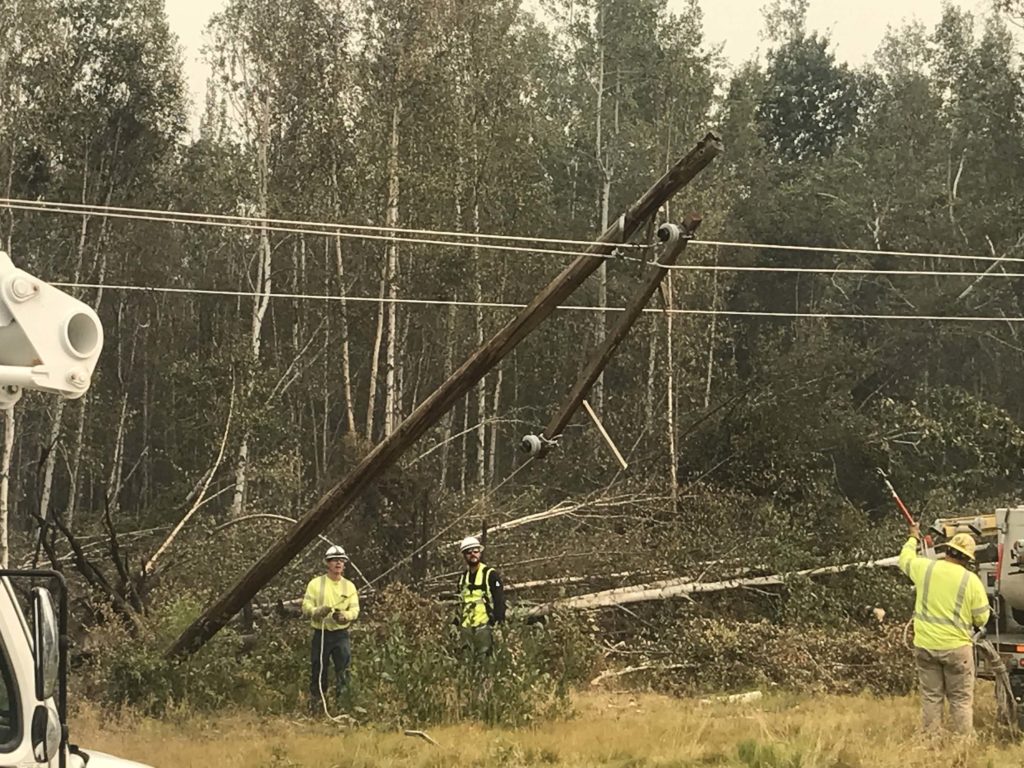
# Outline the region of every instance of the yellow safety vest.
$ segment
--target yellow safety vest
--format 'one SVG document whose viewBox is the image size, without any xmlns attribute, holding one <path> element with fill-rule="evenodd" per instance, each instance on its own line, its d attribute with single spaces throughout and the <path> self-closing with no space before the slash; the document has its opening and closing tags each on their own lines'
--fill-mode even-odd
<svg viewBox="0 0 1024 768">
<path fill-rule="evenodd" d="M 311 626 L 315 629 L 323 628 L 327 630 L 347 629 L 358 616 L 360 610 L 358 592 L 351 581 L 343 577 L 336 581 L 331 580 L 326 574 L 313 579 L 309 582 L 303 599 L 302 608 L 303 615 L 310 618 Z M 330 606 L 333 612 L 323 620 L 313 620 L 311 617 L 314 610 L 323 606 Z M 333 613 L 336 609 L 342 611 L 349 617 L 349 621 L 338 623 L 333 620 Z"/>
<path fill-rule="evenodd" d="M 900 551 L 899 568 L 915 583 L 916 595 L 914 618 L 914 645 L 922 649 L 941 651 L 964 647 L 972 643 L 973 627 L 982 627 L 987 623 L 990 611 L 987 594 L 978 576 L 966 568 L 948 561 L 932 559 L 916 555 L 917 542 L 912 536 Z"/>
<path fill-rule="evenodd" d="M 471 574 L 467 569 L 460 578 L 460 592 L 462 607 L 462 617 L 461 626 L 471 628 L 486 626 L 489 622 L 489 612 L 492 602 L 489 580 L 489 576 L 493 569 L 479 563 L 475 572 Z"/>
</svg>

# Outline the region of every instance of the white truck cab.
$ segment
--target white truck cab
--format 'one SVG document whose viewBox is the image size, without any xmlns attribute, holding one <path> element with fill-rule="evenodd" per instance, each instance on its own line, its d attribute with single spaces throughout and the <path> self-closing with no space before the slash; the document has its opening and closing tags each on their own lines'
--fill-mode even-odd
<svg viewBox="0 0 1024 768">
<path fill-rule="evenodd" d="M 22 571 L 0 570 L 0 768 L 148 768 L 142 764 L 73 747 L 67 739 L 67 593 L 62 575 L 54 571 Z M 13 408 L 25 390 L 37 390 L 73 399 L 86 393 L 103 344 L 103 327 L 92 308 L 15 266 L 7 254 L 0 250 L 0 409 Z M 26 596 L 31 622 L 23 610 L 18 594 Z M 51 589 L 58 590 L 58 611 Z"/>
<path fill-rule="evenodd" d="M 141 764 L 78 748 L 68 743 L 67 712 L 67 600 L 63 577 L 55 571 L 5 571 L 0 571 L 0 766 L 23 768 L 148 768 Z M 30 622 L 22 609 L 18 589 L 27 590 L 31 616 Z M 59 610 L 55 605 L 50 587 L 37 585 L 39 581 L 48 582 L 58 590 Z"/>
</svg>

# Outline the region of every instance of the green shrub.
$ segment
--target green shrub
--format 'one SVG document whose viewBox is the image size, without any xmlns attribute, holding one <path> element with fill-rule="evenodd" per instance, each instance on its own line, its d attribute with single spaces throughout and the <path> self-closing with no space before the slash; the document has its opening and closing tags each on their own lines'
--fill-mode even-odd
<svg viewBox="0 0 1024 768">
<path fill-rule="evenodd" d="M 426 725 L 471 719 L 501 725 L 519 725 L 543 718 L 566 714 L 571 686 L 586 678 L 593 665 L 593 651 L 582 630 L 570 618 L 533 626 L 512 622 L 496 631 L 496 653 L 485 669 L 462 658 L 451 611 L 400 586 L 388 589 L 377 598 L 371 615 L 358 623 L 352 634 L 351 684 L 342 701 L 343 708 L 382 725 Z M 176 709 L 204 711 L 226 707 L 240 707 L 263 713 L 292 713 L 305 709 L 308 678 L 310 627 L 302 620 L 277 621 L 261 628 L 257 637 L 244 640 L 232 628 L 225 628 L 196 655 L 185 662 L 168 661 L 161 654 L 198 612 L 198 602 L 185 596 L 169 604 L 147 627 L 142 637 L 134 638 L 113 622 L 93 634 L 95 650 L 83 672 L 88 694 L 109 707 L 131 707 L 155 716 Z"/>
</svg>

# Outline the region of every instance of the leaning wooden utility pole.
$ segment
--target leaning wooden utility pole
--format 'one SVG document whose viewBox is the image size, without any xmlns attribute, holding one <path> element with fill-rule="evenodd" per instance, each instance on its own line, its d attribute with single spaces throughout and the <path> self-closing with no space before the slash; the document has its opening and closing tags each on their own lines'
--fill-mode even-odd
<svg viewBox="0 0 1024 768">
<path fill-rule="evenodd" d="M 603 342 L 594 352 L 581 373 L 562 407 L 551 419 L 543 432 L 542 452 L 552 445 L 552 441 L 560 436 L 621 343 L 626 337 L 668 271 L 683 251 L 702 220 L 699 214 L 689 214 L 680 228 L 673 224 L 664 224 L 658 231 L 658 237 L 664 242 L 663 251 L 657 263 L 650 271 L 642 287 L 631 299 L 615 325 Z"/>
<path fill-rule="evenodd" d="M 564 301 L 604 260 L 618 244 L 625 243 L 657 212 L 661 205 L 688 183 L 723 150 L 717 134 L 709 133 L 601 235 L 588 252 L 571 263 L 510 322 L 473 354 L 390 434 L 374 447 L 346 478 L 327 492 L 284 538 L 271 547 L 238 581 L 189 626 L 167 651 L 168 657 L 184 657 L 198 650 L 385 470 L 395 463 L 405 450 L 448 411 L 461 397 Z"/>
</svg>

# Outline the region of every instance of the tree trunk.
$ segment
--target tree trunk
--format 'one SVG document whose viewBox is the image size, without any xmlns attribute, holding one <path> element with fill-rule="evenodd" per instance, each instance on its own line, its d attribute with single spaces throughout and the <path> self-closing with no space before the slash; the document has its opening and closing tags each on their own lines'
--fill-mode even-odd
<svg viewBox="0 0 1024 768">
<path fill-rule="evenodd" d="M 736 589 L 786 585 L 787 579 L 794 577 L 812 578 L 816 576 L 836 574 L 854 570 L 893 567 L 898 566 L 898 556 L 872 561 L 863 561 L 803 570 L 790 573 L 756 577 L 727 579 L 715 582 L 699 582 L 687 577 L 612 589 L 599 592 L 560 599 L 538 606 L 530 611 L 529 617 L 549 614 L 553 609 L 592 610 L 596 608 L 616 606 Z"/>
<path fill-rule="evenodd" d="M 659 324 L 657 316 L 653 316 L 648 357 L 647 372 L 645 391 L 645 429 L 648 434 L 653 434 L 654 430 L 657 359 L 659 332 Z"/>
<path fill-rule="evenodd" d="M 398 250 L 397 239 L 388 240 L 387 253 L 387 295 L 390 300 L 386 306 L 387 318 L 387 344 L 385 382 L 385 416 L 384 429 L 385 435 L 390 435 L 400 420 L 399 406 L 402 397 L 397 390 L 396 376 L 397 358 L 397 314 Z M 386 227 L 393 228 L 397 226 L 399 213 L 400 179 L 399 170 L 399 156 L 400 142 L 399 130 L 401 102 L 400 96 L 393 107 L 388 163 L 388 195 L 386 215 Z M 395 234 L 389 230 L 389 234 Z"/>
<path fill-rule="evenodd" d="M 710 323 L 709 334 L 704 403 L 704 409 L 710 408 L 715 352 L 716 336 L 717 314 L 712 314 Z M 714 271 L 712 275 L 713 288 L 711 308 L 713 312 L 717 310 L 718 296 L 718 272 Z M 718 251 L 716 247 L 715 260 L 715 265 L 718 265 Z"/>
<path fill-rule="evenodd" d="M 454 408 L 445 415 L 443 423 L 441 458 L 441 470 L 439 486 L 443 491 L 445 487 L 447 477 L 450 447 L 454 420 Z M 444 377 L 451 375 L 454 354 L 454 345 L 456 322 L 456 306 L 453 304 L 448 307 L 446 342 L 444 368 Z"/>
<path fill-rule="evenodd" d="M 673 515 L 678 512 L 678 472 L 676 442 L 674 388 L 674 378 L 673 311 L 674 305 L 672 275 L 670 271 L 666 278 L 666 370 L 667 374 L 666 389 L 667 402 L 666 409 L 666 414 L 669 455 L 669 467 L 670 493 Z"/>
<path fill-rule="evenodd" d="M 10 516 L 10 479 L 12 470 L 15 435 L 15 411 L 13 407 L 2 411 L 4 423 L 4 433 L 3 450 L 0 454 L 0 567 L 5 569 L 9 567 L 9 544 L 8 531 Z"/>
<path fill-rule="evenodd" d="M 63 412 L 67 401 L 61 397 L 54 406 L 50 430 L 47 445 L 47 452 L 43 468 L 43 482 L 40 494 L 39 510 L 38 515 L 43 521 L 48 519 L 55 467 L 59 441 L 61 432 Z M 44 534 L 41 527 L 40 535 Z"/>
<path fill-rule="evenodd" d="M 346 302 L 340 302 L 339 320 L 340 324 L 342 384 L 345 403 L 345 418 L 348 431 L 353 435 L 356 431 L 351 366 L 349 327 Z M 344 267 L 342 249 L 342 240 L 340 236 L 335 238 L 336 269 L 339 287 L 339 294 L 344 295 L 346 291 L 344 280 Z"/>
<path fill-rule="evenodd" d="M 501 392 L 503 381 L 503 368 L 498 368 L 491 407 L 490 444 L 488 463 L 488 472 L 491 485 L 495 483 L 496 475 L 499 431 L 498 426 L 499 411 L 501 399 Z"/>
<path fill-rule="evenodd" d="M 596 92 L 595 153 L 598 167 L 601 174 L 601 188 L 599 197 L 600 221 L 600 231 L 605 232 L 608 227 L 610 187 L 611 182 L 607 156 L 604 150 L 603 120 L 605 69 L 605 29 L 604 16 L 605 12 L 603 4 L 599 12 L 597 34 L 599 50 L 599 65 Z M 607 260 L 603 260 L 598 269 L 598 305 L 603 308 L 607 306 Z M 591 396 L 595 410 L 598 414 L 603 414 L 603 385 L 604 377 L 602 371 L 592 389 Z M 606 331 L 606 318 L 604 312 L 598 312 L 596 332 L 598 346 L 604 342 Z"/>
<path fill-rule="evenodd" d="M 384 324 L 386 310 L 383 301 L 378 306 L 376 331 L 373 343 L 369 376 L 367 410 L 365 432 L 367 440 L 372 442 L 374 438 L 376 398 L 378 386 L 378 377 L 381 347 L 383 342 Z M 379 298 L 383 300 L 386 294 L 387 286 L 387 272 L 386 267 L 381 276 Z"/>
<path fill-rule="evenodd" d="M 250 403 L 254 388 L 255 373 L 261 357 L 261 340 L 263 323 L 269 306 L 273 280 L 272 259 L 269 231 L 265 225 L 259 229 L 259 256 L 257 264 L 257 295 L 253 301 L 250 332 L 250 363 L 246 385 L 246 404 Z M 258 196 L 258 215 L 264 219 L 269 218 L 269 159 L 271 98 L 268 92 L 261 103 L 256 141 L 257 169 L 259 181 Z M 247 472 L 250 450 L 250 435 L 246 429 L 242 436 L 236 458 L 235 471 L 235 486 L 229 514 L 233 519 L 243 515 L 247 488 Z"/>
<path fill-rule="evenodd" d="M 114 443 L 110 472 L 108 478 L 105 496 L 107 508 L 112 516 L 116 516 L 119 506 L 119 502 L 123 473 L 123 467 L 125 448 L 125 438 L 128 404 L 128 395 L 126 391 L 122 397 L 122 401 Z"/>
<path fill-rule="evenodd" d="M 468 457 L 467 456 L 468 438 L 470 415 L 470 399 L 468 395 L 463 399 L 463 419 L 461 445 L 461 456 L 458 462 L 460 470 L 460 477 L 459 488 L 461 494 L 465 494 L 466 490 Z"/>
<path fill-rule="evenodd" d="M 88 394 L 79 401 L 77 425 L 74 451 L 72 457 L 67 506 L 64 517 L 68 530 L 73 530 L 74 520 L 76 512 L 78 494 L 85 432 Z"/>
<path fill-rule="evenodd" d="M 476 417 L 478 424 L 476 431 L 476 463 L 477 485 L 484 486 L 486 482 L 486 434 L 487 412 L 487 392 L 486 377 L 482 377 L 476 387 L 476 400 L 477 404 Z M 482 301 L 483 303 L 483 268 L 478 248 L 474 248 L 473 252 L 475 263 L 475 300 L 478 304 L 475 313 L 476 317 L 477 347 L 482 346 L 485 340 Z M 479 235 L 479 184 L 473 195 L 477 198 L 474 202 L 473 219 L 474 233 Z"/>
</svg>

